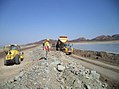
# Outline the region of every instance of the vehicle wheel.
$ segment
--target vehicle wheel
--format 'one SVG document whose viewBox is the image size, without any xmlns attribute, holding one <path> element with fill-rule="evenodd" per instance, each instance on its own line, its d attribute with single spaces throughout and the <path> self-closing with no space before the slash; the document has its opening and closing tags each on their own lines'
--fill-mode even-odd
<svg viewBox="0 0 119 89">
<path fill-rule="evenodd" d="M 19 57 L 19 55 L 16 55 L 15 59 L 14 57 L 15 64 L 20 64 Z"/>
<path fill-rule="evenodd" d="M 8 61 L 4 59 L 4 65 L 8 65 L 7 62 Z"/>
<path fill-rule="evenodd" d="M 23 58 L 21 58 L 21 61 L 23 61 Z"/>
<path fill-rule="evenodd" d="M 56 47 L 56 51 L 58 51 L 58 47 Z"/>
<path fill-rule="evenodd" d="M 71 55 L 73 53 L 69 52 L 68 55 Z"/>
<path fill-rule="evenodd" d="M 66 53 L 66 55 L 71 55 L 71 52 L 67 52 L 69 53 Z"/>
</svg>

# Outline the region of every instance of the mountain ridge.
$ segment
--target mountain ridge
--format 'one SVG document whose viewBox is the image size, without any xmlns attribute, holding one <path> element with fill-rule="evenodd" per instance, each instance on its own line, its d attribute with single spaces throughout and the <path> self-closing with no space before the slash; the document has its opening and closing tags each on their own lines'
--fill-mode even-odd
<svg viewBox="0 0 119 89">
<path fill-rule="evenodd" d="M 114 41 L 119 40 L 119 34 L 116 34 L 112 35 L 101 35 L 96 37 L 92 39 L 88 39 L 84 37 L 80 37 L 76 39 L 70 40 L 68 41 L 71 42 L 79 42 L 92 41 Z M 44 40 L 45 41 L 47 39 L 44 39 L 36 42 L 25 44 L 27 45 L 38 44 L 42 44 Z M 56 44 L 57 40 L 58 39 L 54 40 L 56 39 L 50 39 L 50 43 L 55 44 Z"/>
<path fill-rule="evenodd" d="M 76 39 L 72 40 L 70 40 L 70 42 L 74 42 L 87 41 L 112 41 L 119 40 L 119 34 L 116 34 L 112 35 L 101 35 L 96 37 L 92 39 L 88 39 L 84 37 L 80 37 Z"/>
</svg>

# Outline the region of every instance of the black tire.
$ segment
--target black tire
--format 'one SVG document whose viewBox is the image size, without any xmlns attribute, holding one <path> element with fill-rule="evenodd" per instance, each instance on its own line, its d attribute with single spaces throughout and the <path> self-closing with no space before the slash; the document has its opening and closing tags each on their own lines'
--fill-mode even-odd
<svg viewBox="0 0 119 89">
<path fill-rule="evenodd" d="M 14 59 L 15 64 L 20 64 L 19 57 L 19 55 L 16 55 L 16 57 Z"/>
<path fill-rule="evenodd" d="M 68 55 L 71 55 L 73 53 L 69 52 Z"/>
<path fill-rule="evenodd" d="M 58 51 L 58 46 L 56 44 L 56 51 Z"/>
<path fill-rule="evenodd" d="M 5 60 L 4 58 L 4 65 L 8 65 L 7 62 L 6 58 Z"/>
<path fill-rule="evenodd" d="M 23 58 L 21 58 L 21 61 L 23 61 Z"/>
<path fill-rule="evenodd" d="M 65 54 L 67 55 L 71 55 L 73 53 L 69 52 L 67 53 Z"/>
</svg>

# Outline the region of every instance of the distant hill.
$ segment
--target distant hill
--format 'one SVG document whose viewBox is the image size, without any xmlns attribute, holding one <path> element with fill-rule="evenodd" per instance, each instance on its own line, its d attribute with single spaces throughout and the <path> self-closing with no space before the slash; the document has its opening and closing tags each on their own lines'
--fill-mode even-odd
<svg viewBox="0 0 119 89">
<path fill-rule="evenodd" d="M 105 36 L 107 35 L 100 35 L 102 36 L 98 36 L 92 39 L 92 40 L 97 41 L 103 41 L 112 40 L 112 37 L 109 35 Z"/>
<path fill-rule="evenodd" d="M 71 40 L 69 41 L 71 42 L 75 42 L 88 41 L 108 41 L 119 40 L 119 34 L 115 34 L 111 36 L 109 35 L 101 35 L 96 37 L 92 39 L 86 39 L 85 37 L 81 37 L 77 39 Z"/>
<path fill-rule="evenodd" d="M 52 44 L 54 44 L 58 41 L 56 40 L 50 39 L 50 41 L 48 41 Z M 42 40 L 35 43 L 40 44 L 41 44 L 47 39 Z"/>
<path fill-rule="evenodd" d="M 69 41 L 72 42 L 78 42 L 83 41 L 85 41 L 89 40 L 83 37 L 80 37 L 80 38 L 72 40 Z"/>
<path fill-rule="evenodd" d="M 47 39 L 44 39 L 36 42 L 25 44 L 28 45 L 34 45 L 41 44 Z M 50 43 L 52 44 L 54 44 L 58 41 L 56 40 L 50 39 Z"/>
<path fill-rule="evenodd" d="M 119 40 L 119 34 L 116 34 L 111 36 L 109 35 L 104 35 L 98 36 L 95 38 L 94 38 L 90 40 L 97 41 L 110 41 L 115 40 Z"/>
<path fill-rule="evenodd" d="M 116 35 L 112 35 L 112 39 L 115 40 L 119 40 L 119 34 L 114 34 Z"/>
</svg>

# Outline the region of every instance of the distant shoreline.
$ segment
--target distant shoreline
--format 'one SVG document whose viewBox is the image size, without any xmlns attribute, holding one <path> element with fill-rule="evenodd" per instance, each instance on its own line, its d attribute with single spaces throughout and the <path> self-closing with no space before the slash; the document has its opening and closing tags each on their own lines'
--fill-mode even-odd
<svg viewBox="0 0 119 89">
<path fill-rule="evenodd" d="M 85 41 L 75 42 L 71 42 L 69 43 L 76 44 L 101 44 L 114 43 L 119 43 L 119 40 L 114 40 L 116 41 Z"/>
</svg>

